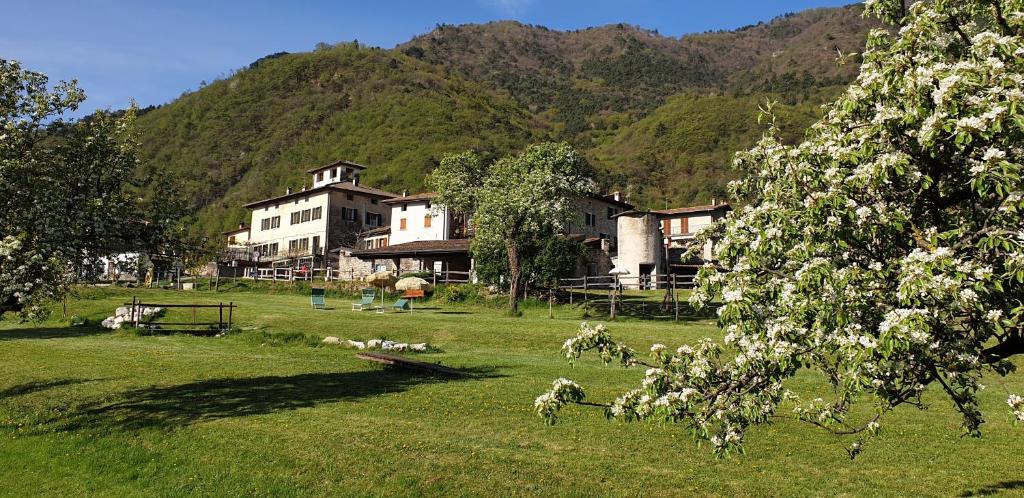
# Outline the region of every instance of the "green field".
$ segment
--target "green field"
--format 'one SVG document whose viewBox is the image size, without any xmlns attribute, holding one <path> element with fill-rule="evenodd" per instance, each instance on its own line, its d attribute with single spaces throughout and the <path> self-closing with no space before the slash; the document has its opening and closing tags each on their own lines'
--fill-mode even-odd
<svg viewBox="0 0 1024 498">
<path fill-rule="evenodd" d="M 637 382 L 644 372 L 604 367 L 592 356 L 571 369 L 559 355 L 560 344 L 577 329 L 581 310 L 562 306 L 550 320 L 546 305 L 527 305 L 522 318 L 509 318 L 493 306 L 425 304 L 412 314 L 349 312 L 349 299 L 328 296 L 329 311 L 311 311 L 307 296 L 291 293 L 90 289 L 69 302 L 69 311 L 97 323 L 118 305 L 137 296 L 148 301 L 209 303 L 235 301 L 238 330 L 221 338 L 110 332 L 91 326 L 70 328 L 56 318 L 44 324 L 21 324 L 8 317 L 0 325 L 0 495 L 94 496 L 210 495 L 214 496 L 373 495 L 778 496 L 980 495 L 1024 493 L 1024 427 L 1013 427 L 1005 402 L 1008 392 L 1024 392 L 1024 373 L 987 379 L 981 405 L 989 419 L 981 439 L 963 437 L 950 402 L 932 389 L 926 397 L 929 409 L 901 408 L 884 422 L 882 438 L 871 442 L 854 462 L 843 452 L 849 441 L 789 419 L 751 431 L 746 455 L 719 461 L 692 441 L 686 426 L 609 422 L 598 409 L 565 409 L 560 425 L 546 427 L 532 410 L 532 400 L 561 375 L 580 381 L 594 401 L 606 401 L 618 391 Z M 358 339 L 377 337 L 436 345 L 440 351 L 415 357 L 466 370 L 470 375 L 459 381 L 423 376 L 355 359 L 353 350 L 318 344 L 327 335 Z M 681 321 L 626 318 L 611 325 L 611 333 L 640 349 L 655 341 L 676 345 L 719 334 L 711 321 L 685 315 Z M 797 387 L 824 387 L 810 373 L 793 381 Z"/>
</svg>

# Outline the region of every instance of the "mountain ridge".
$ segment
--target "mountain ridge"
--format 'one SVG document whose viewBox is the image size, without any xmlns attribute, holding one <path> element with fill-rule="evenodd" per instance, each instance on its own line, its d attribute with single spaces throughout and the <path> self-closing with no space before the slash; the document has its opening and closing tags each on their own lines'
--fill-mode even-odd
<svg viewBox="0 0 1024 498">
<path fill-rule="evenodd" d="M 817 116 L 818 107 L 855 75 L 857 65 L 835 66 L 835 51 L 858 52 L 872 22 L 861 17 L 858 5 L 783 15 L 769 22 L 733 30 L 669 37 L 634 26 L 619 24 L 564 32 L 508 21 L 456 26 L 443 25 L 390 49 L 366 47 L 353 42 L 319 46 L 311 52 L 271 54 L 228 76 L 139 115 L 143 170 L 163 169 L 180 178 L 198 216 L 197 230 L 212 235 L 248 219 L 242 204 L 302 185 L 305 167 L 343 158 L 369 165 L 364 182 L 391 191 L 423 189 L 423 178 L 446 153 L 470 149 L 497 157 L 539 140 L 566 140 L 582 151 L 601 174 L 602 187 L 629 190 L 640 206 L 689 203 L 723 197 L 732 152 L 750 146 L 762 131 L 755 123 L 757 103 L 769 98 L 781 101 L 791 124 L 787 132 L 792 139 Z M 686 131 L 665 133 L 666 126 Z"/>
</svg>

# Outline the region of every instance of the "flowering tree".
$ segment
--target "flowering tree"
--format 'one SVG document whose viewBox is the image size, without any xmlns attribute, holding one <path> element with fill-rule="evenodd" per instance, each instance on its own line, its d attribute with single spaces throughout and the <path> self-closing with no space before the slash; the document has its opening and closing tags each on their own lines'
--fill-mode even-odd
<svg viewBox="0 0 1024 498">
<path fill-rule="evenodd" d="M 430 176 L 429 183 L 438 193 L 437 203 L 472 217 L 475 234 L 471 249 L 479 266 L 508 268 L 509 304 L 512 313 L 518 312 L 518 301 L 524 279 L 524 262 L 540 254 L 548 239 L 563 234 L 568 223 L 578 216 L 575 199 L 592 191 L 594 186 L 587 174 L 586 161 L 568 144 L 544 143 L 527 147 L 520 155 L 508 156 L 488 165 L 472 152 L 447 156 Z"/>
<path fill-rule="evenodd" d="M 70 123 L 60 119 L 64 113 L 76 109 L 86 96 L 73 82 L 62 82 L 49 89 L 46 75 L 23 69 L 18 62 L 0 59 L 0 213 L 0 316 L 7 312 L 17 312 L 24 318 L 42 317 L 44 301 L 62 296 L 78 269 L 86 267 L 100 256 L 137 249 L 142 239 L 145 216 L 138 208 L 139 199 L 126 190 L 136 163 L 133 109 L 118 118 L 107 113 L 98 113 L 78 123 Z M 153 233 L 162 233 L 163 229 L 148 229 Z"/>
<path fill-rule="evenodd" d="M 782 145 L 773 127 L 753 149 L 736 155 L 735 165 L 746 174 L 731 186 L 734 194 L 750 203 L 698 236 L 698 245 L 714 239 L 719 265 L 701 268 L 691 302 L 698 307 L 721 295 L 718 317 L 725 332 L 724 345 L 708 340 L 672 351 L 656 343 L 647 362 L 631 349 L 613 341 L 605 329 L 584 324 L 579 335 L 566 342 L 563 351 L 572 362 L 587 350 L 597 350 L 604 360 L 649 367 L 640 386 L 623 394 L 608 406 L 611 416 L 628 420 L 655 418 L 686 422 L 721 455 L 741 448 L 746 429 L 777 415 L 785 402 L 799 419 L 837 433 L 870 435 L 878 433 L 885 414 L 901 404 L 917 405 L 926 386 L 935 385 L 961 413 L 965 432 L 977 436 L 984 420 L 977 399 L 983 373 L 1003 375 L 1015 369 L 1009 358 L 1024 353 L 1024 195 L 1021 175 L 1024 152 L 1024 3 L 1019 0 L 938 0 L 906 6 L 899 0 L 868 0 L 865 10 L 899 26 L 893 32 L 879 29 L 870 33 L 859 77 L 797 146 Z M 834 398 L 808 400 L 786 389 L 786 381 L 803 368 L 817 372 L 834 388 Z M 584 400 L 581 387 L 561 378 L 534 406 L 550 422 L 563 404 Z M 1024 400 L 1011 394 L 1007 401 L 1016 420 L 1024 420 Z M 871 403 L 874 413 L 864 418 L 851 416 L 851 406 L 858 401 Z M 863 436 L 848 450 L 856 456 Z"/>
</svg>

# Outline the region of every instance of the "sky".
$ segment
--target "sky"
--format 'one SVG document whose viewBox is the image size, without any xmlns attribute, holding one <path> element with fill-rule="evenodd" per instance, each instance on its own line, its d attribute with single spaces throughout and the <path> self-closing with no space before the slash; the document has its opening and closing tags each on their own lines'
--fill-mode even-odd
<svg viewBox="0 0 1024 498">
<path fill-rule="evenodd" d="M 788 13 L 816 7 L 842 6 L 855 0 L 422 0 L 335 1 L 321 0 L 262 1 L 220 0 L 137 1 L 119 0 L 0 0 L 0 12 L 17 22 L 4 22 L 0 35 L 0 58 L 20 60 L 25 68 L 46 73 L 52 81 L 77 79 L 89 98 L 73 118 L 100 109 L 121 109 L 133 99 L 141 106 L 164 104 L 199 86 L 202 81 L 213 81 L 269 53 L 310 51 L 319 42 L 333 43 L 356 40 L 363 44 L 389 48 L 443 24 L 479 23 L 508 18 L 563 31 L 623 22 L 673 36 L 710 30 L 733 29 Z"/>
</svg>

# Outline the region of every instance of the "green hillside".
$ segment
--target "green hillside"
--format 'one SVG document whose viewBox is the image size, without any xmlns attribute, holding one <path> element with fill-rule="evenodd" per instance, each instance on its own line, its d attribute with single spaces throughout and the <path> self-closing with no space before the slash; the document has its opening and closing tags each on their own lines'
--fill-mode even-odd
<svg viewBox="0 0 1024 498">
<path fill-rule="evenodd" d="M 640 205 L 659 206 L 723 198 L 733 152 L 751 146 L 763 130 L 756 122 L 757 106 L 769 98 L 781 101 L 779 112 L 792 139 L 814 120 L 821 102 L 854 76 L 857 65 L 836 66 L 835 53 L 859 51 L 870 23 L 860 17 L 860 6 L 805 11 L 734 31 L 712 32 L 673 38 L 623 24 L 566 32 L 512 22 L 441 27 L 390 50 L 345 43 L 296 54 L 274 54 L 158 108 L 148 109 L 139 117 L 144 170 L 163 170 L 180 177 L 199 217 L 198 231 L 213 234 L 248 218 L 241 205 L 305 183 L 304 169 L 342 158 L 368 164 L 365 183 L 393 191 L 422 189 L 424 177 L 445 153 L 473 149 L 496 156 L 543 139 L 567 140 L 586 153 L 600 173 L 603 186 L 628 190 Z"/>
<path fill-rule="evenodd" d="M 603 174 L 608 185 L 630 192 L 632 202 L 652 208 L 660 208 L 706 202 L 727 197 L 726 183 L 735 177 L 729 166 L 735 151 L 748 148 L 762 136 L 766 125 L 758 123 L 759 107 L 771 99 L 776 102 L 773 111 L 785 139 L 792 143 L 803 137 L 804 130 L 816 121 L 822 104 L 839 91 L 839 86 L 816 91 L 814 95 L 797 103 L 789 104 L 779 101 L 781 96 L 772 94 L 740 96 L 682 94 L 670 98 L 667 103 L 637 122 L 620 130 L 613 138 L 593 149 L 590 154 L 591 160 Z"/>
<path fill-rule="evenodd" d="M 200 212 L 200 229 L 207 232 L 221 231 L 247 218 L 243 203 L 282 193 L 287 185 L 298 186 L 309 181 L 304 169 L 342 158 L 370 165 L 363 180 L 368 184 L 393 189 L 422 187 L 423 173 L 433 168 L 445 153 L 474 148 L 503 154 L 544 135 L 544 125 L 511 101 L 486 91 L 474 83 L 444 75 L 437 69 L 398 53 L 348 44 L 314 52 L 271 58 L 140 116 L 138 123 L 142 137 L 142 156 L 146 168 L 166 169 L 186 180 L 185 189 Z"/>
</svg>

